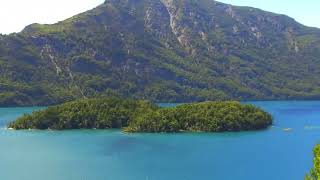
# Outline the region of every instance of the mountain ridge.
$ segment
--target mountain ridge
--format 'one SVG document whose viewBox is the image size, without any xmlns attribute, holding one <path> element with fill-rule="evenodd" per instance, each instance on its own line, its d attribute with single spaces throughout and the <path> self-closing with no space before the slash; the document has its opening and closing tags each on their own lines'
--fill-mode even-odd
<svg viewBox="0 0 320 180">
<path fill-rule="evenodd" d="M 117 94 L 160 102 L 180 102 L 234 99 L 246 100 L 297 99 L 318 99 L 320 95 L 320 84 L 319 80 L 320 70 L 320 29 L 304 26 L 288 16 L 276 14 L 249 7 L 234 6 L 210 0 L 155 0 L 106 0 L 103 4 L 93 9 L 52 25 L 33 24 L 26 27 L 22 32 L 0 37 L 0 105 L 6 106 L 35 105 L 50 105 L 82 97 L 90 97 L 111 94 Z"/>
</svg>

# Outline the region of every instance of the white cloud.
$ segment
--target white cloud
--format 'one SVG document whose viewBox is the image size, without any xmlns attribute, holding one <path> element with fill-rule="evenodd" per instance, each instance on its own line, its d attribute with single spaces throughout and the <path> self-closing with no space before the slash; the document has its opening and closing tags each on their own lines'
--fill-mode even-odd
<svg viewBox="0 0 320 180">
<path fill-rule="evenodd" d="M 63 20 L 79 13 L 86 11 L 95 7 L 102 3 L 105 0 L 0 0 L 0 33 L 5 34 L 21 31 L 24 27 L 28 25 L 33 23 L 50 24 Z"/>
</svg>

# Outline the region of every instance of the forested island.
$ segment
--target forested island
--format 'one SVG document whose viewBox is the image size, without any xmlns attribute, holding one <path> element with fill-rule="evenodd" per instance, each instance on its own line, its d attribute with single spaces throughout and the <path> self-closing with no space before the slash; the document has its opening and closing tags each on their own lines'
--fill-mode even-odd
<svg viewBox="0 0 320 180">
<path fill-rule="evenodd" d="M 120 128 L 127 132 L 170 132 L 193 131 L 215 132 L 236 131 L 242 131 L 263 129 L 272 124 L 272 117 L 266 112 L 252 105 L 243 105 L 238 102 L 233 101 L 217 102 L 208 102 L 185 104 L 174 107 L 166 108 L 162 108 L 152 103 L 147 101 L 128 99 L 124 99 L 116 97 L 105 97 L 107 98 L 84 99 L 70 102 L 60 105 L 48 107 L 47 109 L 34 112 L 31 114 L 26 114 L 9 124 L 9 128 L 18 130 L 23 129 L 39 129 L 43 130 L 48 129 L 60 130 L 69 129 L 97 129 Z"/>
<path fill-rule="evenodd" d="M 319 180 L 320 176 L 320 144 L 318 144 L 314 149 L 314 165 L 310 172 L 310 174 L 306 176 L 305 180 Z"/>
<path fill-rule="evenodd" d="M 195 103 L 180 105 L 176 107 L 162 108 L 154 104 L 147 101 L 128 99 L 124 99 L 116 97 L 107 97 L 109 98 L 89 99 L 84 99 L 66 103 L 61 105 L 50 107 L 44 110 L 37 111 L 31 114 L 27 114 L 19 118 L 14 122 L 9 124 L 9 128 L 18 129 L 52 129 L 56 130 L 73 129 L 98 129 L 121 128 L 125 131 L 130 132 L 169 132 L 192 131 L 217 132 L 231 131 L 254 130 L 263 129 L 272 124 L 272 117 L 267 113 L 252 105 L 242 105 L 238 102 L 233 101 L 219 102 L 211 102 Z"/>
</svg>

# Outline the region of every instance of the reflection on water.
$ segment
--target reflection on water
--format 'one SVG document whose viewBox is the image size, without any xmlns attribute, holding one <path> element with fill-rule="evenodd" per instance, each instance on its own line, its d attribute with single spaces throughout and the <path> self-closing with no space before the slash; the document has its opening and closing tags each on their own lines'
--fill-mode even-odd
<svg viewBox="0 0 320 180">
<path fill-rule="evenodd" d="M 107 156 L 111 156 L 120 155 L 124 153 L 130 154 L 131 153 L 136 153 L 136 152 L 141 150 L 142 149 L 147 152 L 154 152 L 152 153 L 161 152 L 167 152 L 173 149 L 166 143 L 158 142 L 157 143 L 156 138 L 152 140 L 153 139 L 149 139 L 139 138 L 139 136 L 143 136 L 143 134 L 138 134 L 140 135 L 135 135 L 138 137 L 133 137 L 129 135 L 125 137 L 125 135 L 104 144 L 105 148 L 103 149 L 103 153 Z"/>
<path fill-rule="evenodd" d="M 305 126 L 304 129 L 309 130 L 320 130 L 320 126 Z"/>
</svg>

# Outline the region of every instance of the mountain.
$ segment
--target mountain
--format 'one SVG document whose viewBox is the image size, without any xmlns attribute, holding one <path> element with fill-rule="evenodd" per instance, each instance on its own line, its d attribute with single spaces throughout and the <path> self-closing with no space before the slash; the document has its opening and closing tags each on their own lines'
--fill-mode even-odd
<svg viewBox="0 0 320 180">
<path fill-rule="evenodd" d="M 263 11 L 255 8 L 234 6 L 210 0 L 106 0 L 103 4 L 91 10 L 52 25 L 33 24 L 28 26 L 20 33 L 0 36 L 0 106 L 48 105 L 59 103 L 81 97 L 91 97 L 110 94 L 118 94 L 128 97 L 147 99 L 158 102 L 181 102 L 232 99 L 252 100 L 289 99 L 320 99 L 320 29 L 307 27 L 286 16 Z"/>
</svg>

